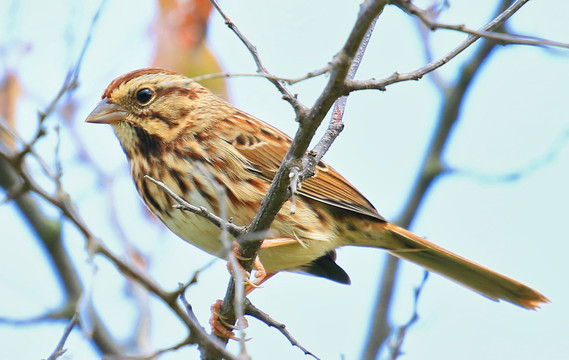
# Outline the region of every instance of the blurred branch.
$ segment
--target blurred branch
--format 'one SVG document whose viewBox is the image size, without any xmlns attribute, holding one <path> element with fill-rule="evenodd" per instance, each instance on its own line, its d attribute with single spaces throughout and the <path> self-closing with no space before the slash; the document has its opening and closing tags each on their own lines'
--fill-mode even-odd
<svg viewBox="0 0 569 360">
<path fill-rule="evenodd" d="M 172 346 L 162 349 L 156 351 L 151 354 L 147 355 L 133 356 L 107 356 L 103 359 L 108 360 L 150 360 L 155 359 L 164 354 L 168 352 L 174 351 L 186 346 L 194 344 L 195 342 L 190 335 L 189 337 L 178 343 Z M 192 307 L 186 298 L 185 293 L 188 286 L 197 282 L 197 276 L 201 270 L 197 270 L 191 280 L 186 284 L 178 284 L 178 289 L 177 293 L 181 301 L 185 308 L 187 314 L 195 323 L 199 323 L 193 311 Z"/>
<path fill-rule="evenodd" d="M 177 302 L 177 298 L 180 294 L 180 290 L 172 292 L 166 292 L 157 284 L 145 274 L 120 259 L 101 243 L 91 236 L 88 240 L 90 243 L 90 250 L 95 254 L 101 254 L 110 261 L 123 274 L 139 283 L 148 291 L 154 294 L 166 304 L 186 326 L 190 331 L 190 336 L 192 343 L 198 343 L 202 347 L 227 359 L 235 359 L 235 357 L 230 353 L 213 337 L 208 335 L 195 317 L 189 316 Z"/>
<path fill-rule="evenodd" d="M 438 176 L 442 175 L 446 170 L 442 164 L 442 153 L 450 137 L 451 131 L 458 120 L 465 94 L 482 65 L 496 46 L 495 42 L 484 40 L 470 60 L 463 65 L 454 86 L 449 86 L 444 93 L 443 104 L 439 119 L 425 157 L 419 171 L 419 175 L 413 187 L 402 214 L 396 223 L 400 226 L 410 228 L 425 195 Z M 379 291 L 371 324 L 362 359 L 372 360 L 376 358 L 388 335 L 386 331 L 389 327 L 389 314 L 391 306 L 393 289 L 397 273 L 399 259 L 387 254 L 388 259 L 384 269 L 384 274 L 378 287 Z M 512 0 L 503 0 L 497 11 L 498 16 L 488 25 L 482 28 L 486 30 L 496 29 L 508 18 L 505 14 L 513 15 L 513 9 L 518 9 L 526 1 L 518 1 L 510 7 Z M 469 40 L 456 49 L 462 48 Z M 475 40 L 476 39 L 472 36 L 468 38 Z"/>
<path fill-rule="evenodd" d="M 10 129 L 7 124 L 1 124 L 4 131 L 12 136 L 21 146 L 21 150 L 15 152 L 0 146 L 0 186 L 7 190 L 7 200 L 13 200 L 22 215 L 27 221 L 45 250 L 51 263 L 54 267 L 58 278 L 62 284 L 65 292 L 65 303 L 61 309 L 43 316 L 39 320 L 54 319 L 71 319 L 76 311 L 78 303 L 83 291 L 79 276 L 74 268 L 71 260 L 63 245 L 61 237 L 61 222 L 52 219 L 45 215 L 37 201 L 29 192 L 34 192 L 44 199 L 57 206 L 68 202 L 68 197 L 61 188 L 60 173 L 59 168 L 54 175 L 49 170 L 45 162 L 38 154 L 34 152 L 33 147 L 46 133 L 44 124 L 46 119 L 53 114 L 64 96 L 69 95 L 78 85 L 77 79 L 82 58 L 90 42 L 90 37 L 101 10 L 100 7 L 92 21 L 88 36 L 83 45 L 81 55 L 73 70 L 69 71 L 60 89 L 45 109 L 38 114 L 38 127 L 31 141 L 27 143 L 20 138 L 14 129 Z M 92 325 L 92 336 L 93 342 L 102 353 L 121 353 L 120 347 L 113 339 L 94 310 L 90 307 L 86 315 Z M 37 161 L 48 178 L 55 184 L 57 191 L 56 195 L 51 196 L 33 180 L 26 167 L 26 158 L 27 154 L 32 154 Z"/>
<path fill-rule="evenodd" d="M 417 17 L 426 27 L 432 31 L 439 29 L 444 29 L 457 31 L 494 41 L 502 45 L 512 45 L 510 44 L 527 45 L 545 47 L 559 47 L 569 49 L 569 44 L 540 38 L 509 34 L 505 33 L 499 33 L 482 30 L 473 30 L 468 28 L 464 25 L 449 25 L 438 22 L 431 18 L 426 11 L 416 6 L 408 0 L 396 0 L 391 2 L 391 3 L 410 15 Z"/>
<path fill-rule="evenodd" d="M 249 273 L 244 271 L 239 262 L 237 253 L 238 249 L 234 249 L 233 243 L 228 236 L 228 231 L 229 225 L 234 225 L 227 220 L 227 195 L 225 186 L 217 181 L 213 175 L 201 164 L 197 164 L 197 168 L 211 183 L 214 187 L 218 203 L 219 213 L 222 220 L 220 228 L 221 232 L 220 239 L 223 245 L 224 251 L 223 257 L 228 259 L 228 267 L 232 276 L 232 281 L 238 284 L 250 283 L 248 277 Z M 247 353 L 245 344 L 247 340 L 245 334 L 246 321 L 244 312 L 245 290 L 243 285 L 235 288 L 235 293 L 233 299 L 233 306 L 235 310 L 235 316 L 237 320 L 235 329 L 239 331 L 239 335 L 238 340 L 240 344 L 240 348 L 239 357 L 247 359 L 250 357 Z"/>
<path fill-rule="evenodd" d="M 404 325 L 400 326 L 395 335 L 395 339 L 394 344 L 390 346 L 391 352 L 390 360 L 394 360 L 400 356 L 398 355 L 402 355 L 401 348 L 405 338 L 406 333 L 411 326 L 418 321 L 419 317 L 418 312 L 418 305 L 420 296 L 423 289 L 429 276 L 429 272 L 425 270 L 423 278 L 421 282 L 417 287 L 414 292 L 413 312 L 408 322 Z"/>
<path fill-rule="evenodd" d="M 426 63 L 431 63 L 434 59 L 432 52 L 430 41 L 432 32 L 426 27 L 424 23 L 419 20 L 415 21 L 420 35 L 422 39 L 422 44 L 424 51 Z M 436 87 L 443 93 L 446 89 L 446 85 L 444 80 L 439 74 L 438 69 L 430 72 L 428 78 L 433 81 Z M 449 6 L 447 2 L 442 2 L 437 5 L 429 6 L 428 14 L 430 17 L 435 18 L 440 14 L 445 6 Z"/>
<path fill-rule="evenodd" d="M 523 178 L 535 173 L 540 169 L 552 163 L 567 144 L 569 141 L 569 128 L 559 135 L 557 139 L 548 150 L 548 151 L 517 170 L 510 172 L 499 174 L 484 174 L 479 172 L 475 172 L 467 169 L 448 169 L 450 174 L 469 177 L 480 181 L 491 182 L 509 182 L 518 181 Z"/>
</svg>

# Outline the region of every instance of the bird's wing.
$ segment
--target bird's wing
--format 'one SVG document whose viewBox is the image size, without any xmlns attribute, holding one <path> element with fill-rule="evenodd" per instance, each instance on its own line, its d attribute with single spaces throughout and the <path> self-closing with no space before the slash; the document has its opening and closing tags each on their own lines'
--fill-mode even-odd
<svg viewBox="0 0 569 360">
<path fill-rule="evenodd" d="M 245 113 L 236 113 L 235 125 L 230 132 L 224 134 L 237 150 L 250 162 L 251 170 L 269 181 L 272 180 L 291 143 L 291 138 L 279 130 Z M 315 176 L 303 182 L 298 192 L 302 196 L 342 209 L 371 217 L 381 221 L 385 221 L 369 201 L 332 167 L 321 161 L 315 168 Z"/>
</svg>

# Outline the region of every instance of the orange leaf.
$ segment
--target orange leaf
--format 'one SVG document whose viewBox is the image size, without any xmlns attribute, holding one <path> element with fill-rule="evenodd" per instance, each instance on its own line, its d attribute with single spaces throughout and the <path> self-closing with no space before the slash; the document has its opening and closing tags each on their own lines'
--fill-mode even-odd
<svg viewBox="0 0 569 360">
<path fill-rule="evenodd" d="M 212 7 L 208 0 L 158 0 L 159 8 L 159 14 L 153 27 L 156 34 L 157 44 L 152 66 L 161 67 L 181 73 L 189 77 L 193 77 L 205 74 L 222 72 L 218 62 L 205 43 L 205 37 L 208 20 Z M 201 82 L 215 93 L 222 96 L 226 96 L 225 80 L 221 78 Z"/>
<path fill-rule="evenodd" d="M 0 116 L 5 123 L 11 128 L 15 130 L 16 128 L 16 110 L 17 104 L 22 92 L 20 83 L 16 73 L 8 70 L 5 75 L 0 84 Z M 3 132 L 0 132 L 1 140 L 5 145 L 12 149 L 15 149 L 15 143 L 13 138 Z"/>
</svg>

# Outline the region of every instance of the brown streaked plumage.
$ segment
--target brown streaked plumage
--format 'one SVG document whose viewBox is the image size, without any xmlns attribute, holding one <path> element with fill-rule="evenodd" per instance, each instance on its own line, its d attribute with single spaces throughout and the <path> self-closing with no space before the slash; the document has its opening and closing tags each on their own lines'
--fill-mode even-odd
<svg viewBox="0 0 569 360">
<path fill-rule="evenodd" d="M 287 135 L 260 120 L 237 109 L 186 77 L 164 69 L 140 69 L 124 75 L 112 81 L 103 94 L 102 100 L 88 117 L 86 122 L 111 124 L 127 156 L 136 188 L 146 205 L 166 226 L 183 239 L 214 255 L 220 252 L 219 229 L 199 216 L 172 208 L 173 201 L 154 185 L 142 179 L 147 174 L 161 181 L 192 204 L 205 207 L 214 212 L 218 212 L 218 200 L 205 169 L 217 182 L 225 186 L 227 193 L 226 206 L 228 214 L 238 224 L 248 224 L 252 220 L 291 141 Z M 381 217 L 371 203 L 334 169 L 322 162 L 315 169 L 316 175 L 302 184 L 297 201 L 295 215 L 290 212 L 290 201 L 285 204 L 277 216 L 259 254 L 261 262 L 269 275 L 285 270 L 305 272 L 349 284 L 349 277 L 335 262 L 335 248 L 350 245 L 382 248 L 401 258 L 409 260 L 455 281 L 493 300 L 504 300 L 525 308 L 533 309 L 549 301 L 543 295 L 521 283 L 492 271 L 437 246 L 401 228 L 389 223 Z"/>
</svg>

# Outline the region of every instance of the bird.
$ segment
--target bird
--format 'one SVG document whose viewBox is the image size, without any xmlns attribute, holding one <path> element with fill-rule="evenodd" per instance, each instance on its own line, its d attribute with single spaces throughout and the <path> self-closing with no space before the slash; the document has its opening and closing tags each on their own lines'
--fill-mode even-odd
<svg viewBox="0 0 569 360">
<path fill-rule="evenodd" d="M 222 200 L 228 216 L 235 224 L 247 225 L 252 221 L 273 178 L 292 141 L 289 136 L 265 122 L 233 106 L 193 80 L 170 70 L 155 68 L 142 68 L 122 75 L 111 81 L 104 91 L 100 101 L 84 121 L 111 125 L 127 158 L 135 186 L 146 207 L 167 227 L 182 239 L 215 256 L 222 255 L 221 229 L 205 218 L 176 208 L 175 201 L 155 184 L 144 179 L 147 175 L 162 182 L 171 190 L 193 205 L 204 207 L 217 214 Z M 350 284 L 350 277 L 336 262 L 336 249 L 345 246 L 380 248 L 397 257 L 415 263 L 431 272 L 437 273 L 493 301 L 503 300 L 526 309 L 535 309 L 549 301 L 544 295 L 524 284 L 471 261 L 387 221 L 363 195 L 332 167 L 321 161 L 315 166 L 314 176 L 303 181 L 296 194 L 295 209 L 291 212 L 292 202 L 288 200 L 276 216 L 263 242 L 257 258 L 264 270 L 261 282 L 282 270 L 309 274 L 345 284 Z M 219 200 L 214 182 L 224 187 L 226 196 Z"/>
</svg>

